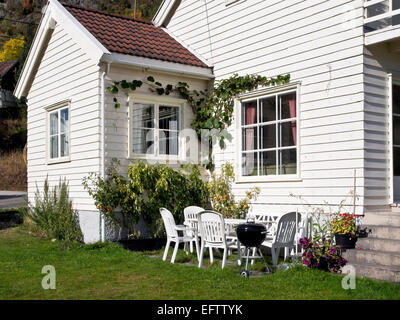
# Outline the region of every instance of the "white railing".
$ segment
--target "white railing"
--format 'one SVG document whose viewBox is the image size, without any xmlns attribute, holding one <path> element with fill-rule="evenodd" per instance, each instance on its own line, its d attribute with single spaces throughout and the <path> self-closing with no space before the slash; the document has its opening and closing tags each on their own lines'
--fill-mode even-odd
<svg viewBox="0 0 400 320">
<path fill-rule="evenodd" d="M 386 28 L 390 28 L 397 25 L 400 25 L 400 0 L 364 0 L 364 28 L 366 33 Z"/>
</svg>

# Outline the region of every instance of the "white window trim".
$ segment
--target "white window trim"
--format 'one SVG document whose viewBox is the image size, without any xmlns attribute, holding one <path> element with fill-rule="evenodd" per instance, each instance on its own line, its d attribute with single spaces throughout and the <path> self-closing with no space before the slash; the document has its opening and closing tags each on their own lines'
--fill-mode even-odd
<svg viewBox="0 0 400 320">
<path fill-rule="evenodd" d="M 400 78 L 390 73 L 387 75 L 388 79 L 388 100 L 389 134 L 389 161 L 390 170 L 389 181 L 390 184 L 389 201 L 391 205 L 395 202 L 394 187 L 394 155 L 393 148 L 394 148 L 393 133 L 393 85 L 400 85 Z"/>
<path fill-rule="evenodd" d="M 302 181 L 300 169 L 301 167 L 301 161 L 300 157 L 301 153 L 300 120 L 300 95 L 301 83 L 299 82 L 268 88 L 259 89 L 239 96 L 235 101 L 235 109 L 236 119 L 235 124 L 236 128 L 236 169 L 236 183 L 249 183 L 272 182 L 289 182 Z M 254 176 L 242 176 L 242 152 L 241 123 L 242 112 L 241 108 L 243 102 L 275 95 L 288 93 L 295 91 L 296 93 L 296 116 L 297 154 L 296 152 L 297 161 L 296 174 L 278 175 Z"/>
<path fill-rule="evenodd" d="M 127 158 L 128 160 L 143 159 L 153 161 L 161 161 L 165 162 L 176 161 L 184 161 L 184 138 L 179 133 L 182 131 L 184 123 L 184 111 L 186 104 L 186 100 L 176 98 L 161 96 L 154 96 L 134 93 L 129 95 L 128 128 L 129 131 L 128 136 L 128 153 Z M 178 155 L 159 155 L 158 130 L 155 130 L 154 143 L 154 154 L 141 154 L 133 153 L 132 148 L 133 139 L 132 134 L 133 127 L 132 126 L 133 103 L 145 103 L 154 104 L 155 108 L 154 112 L 155 120 L 155 124 L 154 129 L 158 129 L 158 119 L 159 117 L 158 108 L 160 104 L 165 104 L 165 105 L 179 108 L 178 141 Z"/>
<path fill-rule="evenodd" d="M 70 131 L 71 125 L 71 107 L 70 109 L 71 102 L 70 100 L 67 100 L 54 104 L 45 108 L 46 114 L 46 148 L 45 148 L 47 164 L 49 165 L 52 164 L 62 163 L 71 161 L 71 129 Z M 56 111 L 60 112 L 63 109 L 68 109 L 68 127 L 67 129 L 69 142 L 68 145 L 68 156 L 54 158 L 50 158 L 50 114 Z M 60 143 L 60 139 L 58 139 L 58 149 L 61 153 Z M 60 116 L 59 119 L 60 122 Z M 60 129 L 60 124 L 59 127 Z"/>
</svg>

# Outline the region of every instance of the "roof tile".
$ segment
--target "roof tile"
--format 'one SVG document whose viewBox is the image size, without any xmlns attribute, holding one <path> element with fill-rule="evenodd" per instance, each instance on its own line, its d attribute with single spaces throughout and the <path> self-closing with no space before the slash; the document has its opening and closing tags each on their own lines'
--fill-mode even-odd
<svg viewBox="0 0 400 320">
<path fill-rule="evenodd" d="M 118 15 L 68 4 L 62 4 L 91 34 L 111 52 L 154 59 L 206 68 L 210 68 L 162 29 L 155 26 L 151 23 Z"/>
</svg>

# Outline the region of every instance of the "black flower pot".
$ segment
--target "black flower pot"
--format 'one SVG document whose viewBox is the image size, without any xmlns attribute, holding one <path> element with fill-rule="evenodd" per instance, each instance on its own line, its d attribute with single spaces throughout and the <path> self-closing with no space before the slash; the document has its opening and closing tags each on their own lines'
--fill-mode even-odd
<svg viewBox="0 0 400 320">
<path fill-rule="evenodd" d="M 356 240 L 357 242 L 357 237 L 353 236 L 350 234 L 335 234 L 335 239 L 336 245 L 337 245 L 344 249 L 350 249 L 355 248 Z"/>
</svg>

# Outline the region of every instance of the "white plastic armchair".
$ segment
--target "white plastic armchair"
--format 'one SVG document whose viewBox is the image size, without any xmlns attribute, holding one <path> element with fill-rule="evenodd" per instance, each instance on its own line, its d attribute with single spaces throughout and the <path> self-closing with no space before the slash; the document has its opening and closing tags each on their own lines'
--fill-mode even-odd
<svg viewBox="0 0 400 320">
<path fill-rule="evenodd" d="M 197 234 L 198 226 L 198 214 L 203 211 L 205 209 L 197 206 L 189 206 L 184 209 L 184 225 L 185 225 L 190 228 L 186 233 L 189 238 L 190 236 L 192 240 L 189 243 L 190 247 L 190 251 L 192 254 L 193 250 L 193 241 L 196 245 L 196 241 L 198 244 L 198 232 Z M 197 250 L 197 255 L 199 255 L 199 250 Z"/>
<path fill-rule="evenodd" d="M 272 239 L 268 239 L 263 242 L 262 245 L 271 248 L 271 253 L 274 267 L 277 268 L 277 262 L 279 255 L 280 248 L 284 248 L 293 249 L 295 245 L 294 241 L 295 239 L 296 233 L 298 230 L 298 224 L 301 220 L 301 214 L 296 212 L 291 212 L 283 215 L 279 218 L 275 235 Z"/>
<path fill-rule="evenodd" d="M 221 214 L 210 210 L 207 210 L 199 213 L 198 218 L 199 229 L 201 237 L 201 245 L 199 263 L 198 267 L 200 268 L 202 266 L 205 247 L 208 247 L 210 252 L 210 262 L 213 263 L 213 255 L 212 248 L 224 249 L 223 254 L 222 268 L 226 267 L 225 266 L 229 248 L 237 247 L 236 246 L 235 242 L 227 240 L 226 236 L 224 219 Z"/>
<path fill-rule="evenodd" d="M 195 231 L 194 229 L 183 225 L 176 225 L 174 218 L 172 214 L 168 209 L 164 208 L 160 208 L 159 210 L 163 220 L 167 236 L 167 241 L 163 257 L 164 262 L 166 260 L 169 248 L 171 242 L 175 242 L 175 246 L 171 260 L 171 263 L 174 263 L 180 243 L 187 243 L 193 241 L 191 237 L 187 236 L 187 231 Z M 198 241 L 195 242 L 196 246 L 197 253 L 198 255 Z M 180 230 L 183 234 L 181 237 L 178 233 Z"/>
</svg>

